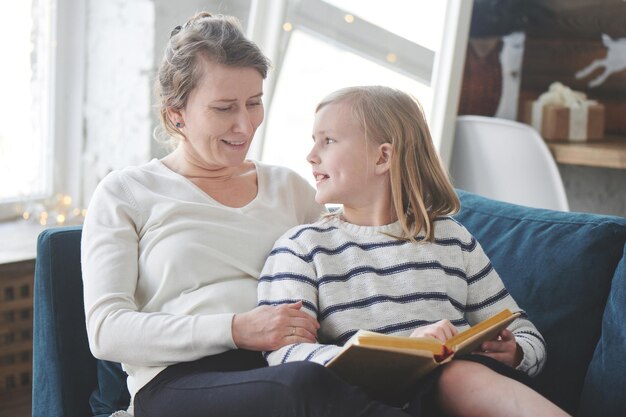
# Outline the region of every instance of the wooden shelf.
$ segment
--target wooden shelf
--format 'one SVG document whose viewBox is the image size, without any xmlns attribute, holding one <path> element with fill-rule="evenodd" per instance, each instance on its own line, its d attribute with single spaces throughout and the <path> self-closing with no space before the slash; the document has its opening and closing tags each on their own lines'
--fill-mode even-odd
<svg viewBox="0 0 626 417">
<path fill-rule="evenodd" d="M 585 142 L 547 142 L 548 145 L 557 163 L 566 164 L 619 169 L 626 169 L 626 140 L 623 138 L 607 138 L 606 140 Z"/>
</svg>

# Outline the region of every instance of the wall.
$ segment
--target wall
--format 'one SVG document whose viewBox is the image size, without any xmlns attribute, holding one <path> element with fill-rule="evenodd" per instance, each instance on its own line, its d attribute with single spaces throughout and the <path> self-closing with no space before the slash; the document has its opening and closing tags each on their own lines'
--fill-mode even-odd
<svg viewBox="0 0 626 417">
<path fill-rule="evenodd" d="M 568 165 L 559 164 L 558 167 L 562 177 L 571 211 L 599 213 L 626 217 L 626 170 Z"/>
<path fill-rule="evenodd" d="M 151 0 L 116 0 L 106 1 L 90 0 L 87 5 L 86 30 L 87 35 L 85 95 L 85 138 L 83 156 L 85 175 L 83 179 L 83 195 L 86 201 L 97 184 L 109 171 L 127 166 L 140 164 L 150 159 L 150 86 L 154 47 L 154 6 Z"/>
</svg>

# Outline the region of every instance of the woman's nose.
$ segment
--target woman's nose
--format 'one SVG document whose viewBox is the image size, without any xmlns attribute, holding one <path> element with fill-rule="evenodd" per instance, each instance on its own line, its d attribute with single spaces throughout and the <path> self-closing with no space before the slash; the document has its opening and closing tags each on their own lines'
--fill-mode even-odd
<svg viewBox="0 0 626 417">
<path fill-rule="evenodd" d="M 252 122 L 252 118 L 247 109 L 243 109 L 245 110 L 240 111 L 235 122 L 234 130 L 239 133 L 242 133 L 246 135 L 252 135 L 254 131 L 254 127 Z"/>
</svg>

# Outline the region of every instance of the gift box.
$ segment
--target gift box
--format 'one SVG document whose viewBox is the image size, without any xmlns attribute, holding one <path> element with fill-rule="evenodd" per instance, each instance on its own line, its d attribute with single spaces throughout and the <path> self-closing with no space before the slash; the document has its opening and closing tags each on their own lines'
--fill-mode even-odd
<svg viewBox="0 0 626 417">
<path fill-rule="evenodd" d="M 574 91 L 558 83 L 553 83 L 547 92 L 543 94 L 536 100 L 525 103 L 522 119 L 525 123 L 532 125 L 541 135 L 545 140 L 560 140 L 581 141 L 602 139 L 604 137 L 605 117 L 604 106 L 593 100 L 588 100 L 584 93 Z"/>
</svg>

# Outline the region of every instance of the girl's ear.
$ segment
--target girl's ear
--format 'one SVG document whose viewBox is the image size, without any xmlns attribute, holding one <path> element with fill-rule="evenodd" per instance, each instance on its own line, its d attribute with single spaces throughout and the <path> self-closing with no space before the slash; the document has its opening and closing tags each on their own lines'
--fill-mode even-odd
<svg viewBox="0 0 626 417">
<path fill-rule="evenodd" d="M 382 143 L 378 148 L 378 159 L 376 165 L 376 174 L 383 174 L 387 173 L 390 169 L 391 162 L 393 150 L 393 146 L 389 143 Z"/>
</svg>

